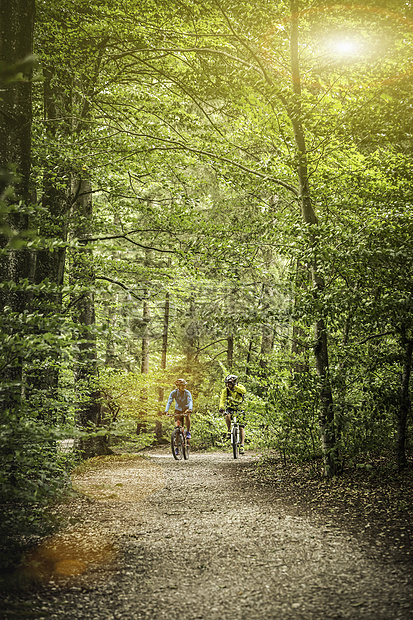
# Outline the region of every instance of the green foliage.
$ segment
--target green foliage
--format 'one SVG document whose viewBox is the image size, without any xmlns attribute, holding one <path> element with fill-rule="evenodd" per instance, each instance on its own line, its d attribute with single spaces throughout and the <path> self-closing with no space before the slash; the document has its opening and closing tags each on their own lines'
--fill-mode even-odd
<svg viewBox="0 0 413 620">
<path fill-rule="evenodd" d="M 288 458 L 294 461 L 301 461 L 318 458 L 320 454 L 318 423 L 318 399 L 319 389 L 317 378 L 313 372 L 293 371 L 297 361 L 280 353 L 275 357 L 267 368 L 266 393 L 263 399 L 265 406 L 265 433 L 263 439 L 263 446 L 279 451 L 285 461 Z"/>
<path fill-rule="evenodd" d="M 291 52 L 289 3 L 247 2 L 219 3 L 131 2 L 124 6 L 58 0 L 37 6 L 36 49 L 40 62 L 33 87 L 32 176 L 34 206 L 13 203 L 13 174 L 0 170 L 4 192 L 0 197 L 1 271 L 10 275 L 16 258 L 30 257 L 25 269 L 0 283 L 2 311 L 0 320 L 3 418 L 0 438 L 1 484 L 9 506 L 31 507 L 60 495 L 71 460 L 56 449 L 62 423 L 68 438 L 91 436 L 131 441 L 136 449 L 153 442 L 155 425 L 162 422 L 165 440 L 170 424 L 160 414 L 176 378 L 184 375 L 194 396 L 193 445 L 201 449 L 219 445 L 226 425 L 217 415 L 224 366 L 233 370 L 247 387 L 247 439 L 252 445 L 268 447 L 295 461 L 319 458 L 320 383 L 313 357 L 314 335 L 311 326 L 323 319 L 328 335 L 328 378 L 332 390 L 336 438 L 343 460 L 358 460 L 364 453 L 391 449 L 395 423 L 400 418 L 401 380 L 412 323 L 413 209 L 411 199 L 411 29 L 408 3 L 396 12 L 385 7 L 337 6 L 329 10 L 302 2 L 298 16 L 301 55 L 300 95 L 285 62 Z M 317 213 L 317 225 L 302 224 L 298 201 L 297 163 L 303 155 L 295 142 L 298 121 L 307 146 L 306 161 L 312 204 Z M 365 56 L 338 57 L 332 41 L 342 33 L 343 19 L 367 46 L 379 31 L 381 48 L 371 46 Z M 93 198 L 88 216 L 76 212 L 75 180 L 92 184 Z M 99 413 L 79 431 L 73 428 L 81 407 L 92 404 Z M 150 342 L 150 373 L 141 373 L 145 337 Z M 80 324 L 81 302 L 87 300 L 90 325 Z M 29 223 L 23 231 L 9 223 L 20 215 Z M 315 269 L 324 286 L 314 287 L 308 274 Z M 165 334 L 166 299 L 169 304 L 169 325 Z M 150 431 L 136 436 L 138 424 Z"/>
<path fill-rule="evenodd" d="M 207 409 L 202 411 L 202 408 L 196 411 L 191 417 L 191 433 L 192 437 L 191 442 L 191 448 L 199 449 L 220 448 L 225 445 L 224 438 L 226 431 L 226 427 L 223 417 L 218 417 L 218 413 Z"/>
<path fill-rule="evenodd" d="M 0 493 L 2 500 L 2 517 L 0 525 L 0 571 L 11 569 L 19 561 L 20 553 L 32 539 L 44 534 L 52 525 L 45 511 L 48 505 L 57 500 L 70 491 L 70 482 L 69 473 L 75 462 L 75 456 L 72 451 L 66 452 L 61 449 L 61 440 L 65 435 L 65 429 L 50 428 L 47 424 L 11 413 L 4 414 L 0 426 Z"/>
<path fill-rule="evenodd" d="M 20 418 L 16 415 L 9 415 L 4 419 L 0 429 L 0 445 L 1 473 L 0 482 L 1 494 L 6 502 L 23 502 L 34 503 L 44 501 L 54 496 L 59 489 L 68 467 L 71 457 L 59 451 L 58 444 L 61 433 L 37 421 L 26 418 Z"/>
</svg>

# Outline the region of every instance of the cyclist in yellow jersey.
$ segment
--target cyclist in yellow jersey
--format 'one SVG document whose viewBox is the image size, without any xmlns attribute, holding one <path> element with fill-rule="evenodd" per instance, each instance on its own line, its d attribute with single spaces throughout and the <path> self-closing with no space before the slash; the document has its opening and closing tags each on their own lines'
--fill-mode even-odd
<svg viewBox="0 0 413 620">
<path fill-rule="evenodd" d="M 225 379 L 225 387 L 221 393 L 219 405 L 219 411 L 222 415 L 226 411 L 225 419 L 228 431 L 230 434 L 231 426 L 231 418 L 233 413 L 236 413 L 238 422 L 240 427 L 240 454 L 244 454 L 245 428 L 245 412 L 241 408 L 246 392 L 246 388 L 242 385 L 238 383 L 238 377 L 235 375 L 228 375 Z"/>
</svg>

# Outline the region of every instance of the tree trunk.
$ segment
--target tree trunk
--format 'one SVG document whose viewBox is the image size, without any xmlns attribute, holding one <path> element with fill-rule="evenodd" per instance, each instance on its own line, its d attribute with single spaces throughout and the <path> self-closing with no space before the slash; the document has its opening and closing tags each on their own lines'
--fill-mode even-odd
<svg viewBox="0 0 413 620">
<path fill-rule="evenodd" d="M 166 369 L 167 358 L 168 342 L 169 323 L 170 309 L 170 295 L 168 291 L 165 296 L 164 316 L 162 340 L 161 363 L 161 369 L 164 370 Z M 162 442 L 163 432 L 162 424 L 161 420 L 157 420 L 156 423 L 155 432 L 158 442 Z M 164 401 L 164 389 L 159 387 L 159 393 L 158 400 L 160 404 L 160 408 L 159 415 L 161 416 L 164 411 L 163 403 Z"/>
<path fill-rule="evenodd" d="M 292 331 L 292 344 L 291 351 L 294 362 L 294 371 L 297 373 L 309 372 L 309 352 L 305 343 L 307 334 L 303 328 L 299 325 L 294 324 Z M 303 288 L 307 290 L 311 280 L 308 270 L 297 260 L 295 286 L 301 289 Z"/>
<path fill-rule="evenodd" d="M 401 388 L 401 394 L 400 405 L 397 417 L 396 450 L 396 459 L 399 472 L 407 467 L 407 460 L 405 451 L 407 423 L 407 419 L 411 409 L 410 388 L 410 380 L 412 364 L 413 348 L 413 340 L 403 337 L 403 343 L 404 353 L 402 377 Z"/>
<path fill-rule="evenodd" d="M 0 168 L 2 175 L 0 188 L 2 193 L 12 179 L 4 173 L 11 172 L 16 201 L 22 200 L 27 201 L 29 194 L 31 159 L 32 88 L 31 82 L 32 72 L 32 61 L 28 59 L 32 55 L 33 45 L 33 33 L 35 10 L 35 0 L 2 0 L 0 7 L 0 61 L 4 67 L 4 84 L 2 88 L 0 103 Z M 23 230 L 27 230 L 27 217 L 14 214 L 11 222 L 23 226 Z M 22 73 L 23 79 L 13 81 L 13 74 Z"/>
<path fill-rule="evenodd" d="M 115 310 L 112 306 L 107 309 L 106 323 L 107 323 L 108 334 L 106 342 L 105 353 L 105 366 L 114 368 L 119 366 L 117 356 L 116 357 L 115 344 L 113 334 L 114 325 L 116 325 L 116 321 L 117 315 Z"/>
<path fill-rule="evenodd" d="M 72 268 L 71 276 L 74 282 L 82 287 L 82 292 L 75 302 L 73 316 L 78 328 L 77 355 L 75 374 L 75 381 L 79 397 L 79 401 L 77 409 L 77 424 L 84 430 L 98 428 L 101 422 L 101 400 L 98 382 L 97 350 L 96 345 L 94 295 L 90 289 L 96 281 L 92 261 L 91 250 L 86 245 L 82 248 L 73 251 Z M 88 236 L 92 210 L 91 185 L 89 180 L 77 179 L 73 183 L 73 193 L 75 198 L 73 210 L 74 220 L 74 237 L 80 240 Z M 84 458 L 111 453 L 103 436 L 81 437 L 77 446 Z"/>
<path fill-rule="evenodd" d="M 186 326 L 184 342 L 184 346 L 186 354 L 188 371 L 190 369 L 193 363 L 195 356 L 196 351 L 197 333 L 197 327 L 195 311 L 195 305 L 194 298 L 191 296 L 188 303 L 188 310 L 187 314 L 189 321 Z"/>
<path fill-rule="evenodd" d="M 234 339 L 233 334 L 230 334 L 227 338 L 227 366 L 228 370 L 231 370 L 233 366 L 234 344 Z"/>
<path fill-rule="evenodd" d="M 274 336 L 274 331 L 271 325 L 265 322 L 262 326 L 261 338 L 260 361 L 260 365 L 262 368 L 266 368 L 268 364 L 268 357 L 271 353 L 273 348 Z"/>
<path fill-rule="evenodd" d="M 63 97 L 56 86 L 53 90 L 50 85 L 53 77 L 53 73 L 44 69 L 44 113 L 49 141 L 52 146 L 51 159 L 47 160 L 43 176 L 42 213 L 39 230 L 40 239 L 66 241 L 67 237 L 69 201 L 68 171 L 57 165 L 61 157 L 56 144 L 57 137 L 61 132 L 61 120 L 56 120 L 64 114 L 68 115 L 70 111 L 64 110 Z M 64 247 L 51 250 L 45 249 L 36 251 L 34 275 L 35 285 L 47 280 L 57 286 L 55 291 L 40 293 L 34 301 L 33 306 L 44 319 L 44 332 L 51 330 L 57 335 L 59 329 L 58 318 L 61 313 L 62 303 L 62 296 L 59 289 L 63 283 L 65 267 L 66 251 Z M 28 388 L 28 397 L 32 402 L 37 401 L 37 409 L 41 418 L 56 421 L 55 404 L 58 398 L 59 366 L 60 352 L 55 346 L 38 353 L 35 366 L 30 372 L 27 378 Z"/>
<path fill-rule="evenodd" d="M 253 344 L 253 338 L 250 338 L 247 355 L 245 372 L 247 376 L 251 376 L 251 369 L 250 367 L 252 354 Z"/>
<path fill-rule="evenodd" d="M 68 228 L 69 197 L 70 193 L 69 181 L 70 177 L 68 169 L 58 164 L 62 156 L 58 151 L 57 136 L 62 132 L 61 121 L 57 119 L 62 115 L 70 115 L 70 110 L 66 109 L 69 105 L 65 96 L 58 92 L 58 87 L 52 88 L 51 83 L 54 76 L 51 71 L 44 69 L 44 114 L 49 140 L 54 145 L 53 160 L 50 164 L 50 168 L 44 170 L 42 205 L 44 209 L 44 215 L 41 220 L 40 237 L 45 238 L 56 239 L 63 242 L 67 240 Z M 52 251 L 44 250 L 38 252 L 36 263 L 36 279 L 39 283 L 47 277 L 58 286 L 62 285 L 65 267 L 66 252 L 65 247 Z M 56 297 L 56 302 L 60 305 L 61 301 L 60 296 Z"/>
<path fill-rule="evenodd" d="M 144 299 L 143 304 L 143 308 L 142 319 L 143 323 L 142 346 L 141 373 L 144 374 L 148 374 L 150 365 L 150 341 L 149 332 L 151 316 L 149 300 Z M 147 295 L 147 291 L 145 291 L 144 295 Z"/>
<path fill-rule="evenodd" d="M 294 133 L 297 153 L 297 173 L 299 185 L 299 195 L 303 222 L 311 226 L 313 231 L 310 241 L 314 251 L 314 255 L 311 266 L 311 277 L 315 295 L 322 292 L 325 286 L 323 279 L 318 272 L 316 250 L 318 242 L 317 232 L 315 230 L 318 221 L 312 205 L 308 174 L 308 164 L 304 130 L 302 123 L 301 92 L 301 84 L 299 64 L 298 21 L 298 0 L 291 0 L 291 64 L 294 101 L 289 113 Z M 329 376 L 328 346 L 326 326 L 323 318 L 321 317 L 314 323 L 315 343 L 314 350 L 317 374 L 320 380 L 320 410 L 319 423 L 326 475 L 330 477 L 336 474 L 338 470 L 338 457 L 336 440 L 332 391 Z"/>
<path fill-rule="evenodd" d="M 144 298 L 143 303 L 142 319 L 143 325 L 141 360 L 141 374 L 148 374 L 150 367 L 150 356 L 149 358 L 150 349 L 149 328 L 151 316 L 150 311 L 150 306 L 148 300 Z M 141 394 L 140 398 L 142 407 L 139 413 L 140 420 L 137 425 L 136 434 L 146 431 L 148 411 L 148 392 L 146 388 L 141 389 Z M 144 297 L 149 293 L 144 290 Z"/>
<path fill-rule="evenodd" d="M 7 247 L 10 238 L 18 239 L 28 231 L 29 225 L 27 211 L 23 208 L 12 208 L 22 201 L 23 206 L 28 204 L 30 191 L 32 103 L 32 88 L 31 84 L 32 62 L 28 57 L 32 55 L 35 8 L 35 0 L 2 0 L 0 7 L 0 61 L 2 69 L 0 77 L 1 92 L 0 101 L 0 200 L 5 200 L 6 212 L 0 223 L 0 249 Z M 0 412 L 20 406 L 22 395 L 23 365 L 22 359 L 24 351 L 16 348 L 3 350 L 2 389 L 0 397 Z M 0 281 L 17 284 L 25 279 L 29 279 L 32 273 L 31 264 L 32 256 L 27 249 L 10 249 L 0 259 Z M 13 316 L 24 313 L 28 302 L 27 294 L 17 289 L 13 291 L 2 290 L 0 297 L 0 311 L 4 317 L 4 330 L 10 337 L 14 333 Z M 15 80 L 17 73 L 22 73 L 23 79 Z"/>
<path fill-rule="evenodd" d="M 267 321 L 268 317 L 266 316 L 270 307 L 269 297 L 272 295 L 272 291 L 264 284 L 262 286 L 262 308 L 263 320 L 261 332 L 261 344 L 259 361 L 259 365 L 264 371 L 268 365 L 268 357 L 273 349 L 274 333 L 273 325 Z"/>
<path fill-rule="evenodd" d="M 170 312 L 170 295 L 168 291 L 165 297 L 164 318 L 162 340 L 161 365 L 161 369 L 166 369 L 167 356 L 168 344 L 169 320 Z"/>
</svg>

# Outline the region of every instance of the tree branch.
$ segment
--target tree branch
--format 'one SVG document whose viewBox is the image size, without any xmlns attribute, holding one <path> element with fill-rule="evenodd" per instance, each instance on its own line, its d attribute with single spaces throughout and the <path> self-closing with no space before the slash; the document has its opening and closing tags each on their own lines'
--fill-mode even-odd
<svg viewBox="0 0 413 620">
<path fill-rule="evenodd" d="M 140 301 L 141 301 L 145 298 L 138 296 L 130 290 L 127 286 L 120 282 L 105 276 L 95 276 L 95 279 L 100 280 L 104 280 L 112 283 L 122 288 L 126 291 L 132 296 Z"/>
<path fill-rule="evenodd" d="M 86 244 L 90 242 L 107 240 L 112 239 L 118 239 L 122 238 L 134 245 L 141 248 L 148 250 L 152 250 L 157 252 L 164 253 L 176 254 L 176 250 L 166 250 L 154 247 L 141 244 L 133 240 L 128 238 L 128 234 L 131 233 L 127 233 L 123 235 L 116 235 L 104 237 L 89 238 L 83 239 L 78 240 L 79 243 Z"/>
<path fill-rule="evenodd" d="M 198 155 L 202 155 L 207 157 L 227 163 L 238 168 L 246 173 L 254 175 L 283 187 L 298 197 L 298 190 L 291 185 L 279 179 L 249 168 L 240 163 L 228 158 L 215 153 L 194 148 L 179 142 L 147 134 L 132 132 L 125 132 L 138 137 L 148 138 L 171 145 L 163 147 L 162 146 L 142 149 L 135 151 L 136 153 L 141 152 L 148 152 L 156 150 L 184 150 Z"/>
<path fill-rule="evenodd" d="M 222 338 L 207 345 L 199 349 L 198 348 L 197 354 L 213 345 L 223 341 L 227 340 L 226 338 Z"/>
<path fill-rule="evenodd" d="M 388 331 L 378 334 L 374 334 L 367 337 L 363 340 L 355 344 L 355 346 L 359 346 L 371 340 L 376 338 L 380 338 L 389 335 L 394 335 L 394 331 Z"/>
</svg>

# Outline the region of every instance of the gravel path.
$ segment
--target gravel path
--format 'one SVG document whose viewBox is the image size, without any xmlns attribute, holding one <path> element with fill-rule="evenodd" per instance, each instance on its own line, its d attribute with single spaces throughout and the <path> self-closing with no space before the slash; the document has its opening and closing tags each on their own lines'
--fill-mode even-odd
<svg viewBox="0 0 413 620">
<path fill-rule="evenodd" d="M 293 619 L 360 619 L 389 620 L 413 618 L 413 580 L 411 575 L 404 575 L 396 565 L 385 564 L 367 555 L 349 535 L 326 524 L 298 516 L 282 504 L 275 491 L 256 484 L 250 473 L 251 453 L 235 462 L 230 453 L 192 453 L 188 462 L 175 462 L 167 449 L 151 452 L 150 458 L 104 470 L 96 475 L 83 478 L 84 491 L 94 485 L 107 493 L 104 499 L 78 499 L 65 508 L 71 514 L 71 524 L 66 533 L 66 554 L 56 559 L 57 540 L 45 552 L 43 583 L 23 592 L 6 596 L 4 618 L 156 620 L 166 618 L 174 620 Z M 131 486 L 141 479 L 151 481 L 151 487 L 136 496 Z M 67 536 L 77 551 L 76 557 L 67 555 Z M 41 564 L 38 557 L 31 560 L 31 569 Z"/>
</svg>

